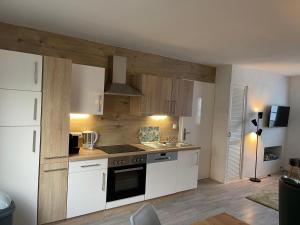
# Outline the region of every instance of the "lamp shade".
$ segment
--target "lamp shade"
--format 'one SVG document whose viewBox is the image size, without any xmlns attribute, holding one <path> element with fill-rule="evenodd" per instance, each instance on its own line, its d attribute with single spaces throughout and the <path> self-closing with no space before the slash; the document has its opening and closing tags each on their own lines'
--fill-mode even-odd
<svg viewBox="0 0 300 225">
<path fill-rule="evenodd" d="M 256 119 L 254 119 L 251 121 L 254 126 L 257 126 L 258 124 Z"/>
</svg>

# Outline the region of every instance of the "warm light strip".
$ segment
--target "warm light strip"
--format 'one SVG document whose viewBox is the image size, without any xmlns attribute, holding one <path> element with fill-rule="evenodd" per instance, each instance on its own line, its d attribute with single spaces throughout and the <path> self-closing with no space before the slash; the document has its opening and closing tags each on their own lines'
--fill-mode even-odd
<svg viewBox="0 0 300 225">
<path fill-rule="evenodd" d="M 89 114 L 75 114 L 71 113 L 70 115 L 70 119 L 87 119 L 89 116 Z"/>
<path fill-rule="evenodd" d="M 152 115 L 151 118 L 155 120 L 163 120 L 167 118 L 167 115 Z"/>
</svg>

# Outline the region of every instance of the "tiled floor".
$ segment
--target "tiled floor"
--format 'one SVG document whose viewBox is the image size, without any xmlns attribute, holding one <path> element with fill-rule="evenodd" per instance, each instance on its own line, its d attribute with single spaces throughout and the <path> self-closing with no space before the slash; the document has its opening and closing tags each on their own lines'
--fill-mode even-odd
<svg viewBox="0 0 300 225">
<path fill-rule="evenodd" d="M 154 203 L 163 224 L 166 225 L 188 225 L 192 223 L 220 213 L 225 212 L 252 225 L 278 225 L 278 212 L 274 210 L 248 200 L 245 197 L 254 193 L 271 190 L 278 188 L 278 176 L 274 176 L 263 179 L 261 183 L 253 183 L 245 180 L 224 185 L 210 180 L 206 180 L 200 181 L 198 189 L 190 192 Z M 136 207 L 129 210 L 126 210 L 127 206 L 123 207 L 123 210 L 118 210 L 118 213 L 113 213 L 101 221 L 91 224 L 94 225 L 119 225 L 121 224 L 128 225 L 130 214 L 140 205 L 136 205 Z"/>
</svg>

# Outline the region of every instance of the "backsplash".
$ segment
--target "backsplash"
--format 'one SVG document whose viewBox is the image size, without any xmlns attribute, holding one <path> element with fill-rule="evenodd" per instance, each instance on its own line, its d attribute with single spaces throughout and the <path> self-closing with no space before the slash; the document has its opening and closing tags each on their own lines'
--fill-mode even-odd
<svg viewBox="0 0 300 225">
<path fill-rule="evenodd" d="M 112 96 L 106 95 L 104 103 L 104 116 L 96 116 L 90 115 L 90 117 L 86 119 L 74 119 L 70 120 L 70 132 L 81 132 L 86 130 L 90 130 L 95 131 L 99 134 L 99 138 L 96 144 L 99 145 L 107 145 L 128 144 L 139 143 L 139 132 L 141 127 L 154 126 L 159 126 L 161 135 L 160 140 L 163 141 L 170 137 L 178 137 L 179 117 L 167 117 L 161 120 L 156 120 L 151 117 L 147 116 L 135 116 L 129 114 L 129 97 L 119 96 Z M 177 124 L 177 129 L 172 129 L 173 124 Z"/>
</svg>

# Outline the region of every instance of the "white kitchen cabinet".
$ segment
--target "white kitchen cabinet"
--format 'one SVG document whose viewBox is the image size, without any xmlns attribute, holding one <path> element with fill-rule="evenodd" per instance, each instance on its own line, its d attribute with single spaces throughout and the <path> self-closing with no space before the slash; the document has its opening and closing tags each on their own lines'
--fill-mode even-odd
<svg viewBox="0 0 300 225">
<path fill-rule="evenodd" d="M 197 188 L 198 178 L 199 157 L 199 150 L 191 150 L 187 151 L 182 151 L 178 152 L 178 158 L 177 173 L 176 192 L 184 191 L 192 189 Z"/>
<path fill-rule="evenodd" d="M 0 89 L 0 126 L 40 126 L 41 104 L 41 92 L 22 91 L 14 90 L 10 90 Z"/>
<path fill-rule="evenodd" d="M 147 164 L 146 181 L 146 189 L 145 198 L 146 200 L 163 196 L 175 193 L 176 191 L 176 176 L 175 172 L 177 171 L 177 160 L 172 160 L 174 161 L 167 161 Z"/>
<path fill-rule="evenodd" d="M 39 168 L 40 136 L 40 127 L 0 127 L 0 189 L 12 197 L 16 205 L 16 211 L 14 215 L 14 225 L 22 225 L 26 224 L 35 225 L 37 221 L 38 184 Z"/>
<path fill-rule="evenodd" d="M 38 55 L 31 54 L 12 51 L 4 50 L 0 50 L 0 88 L 7 89 L 25 90 L 32 91 L 41 91 L 42 75 L 42 63 L 43 59 L 42 56 Z"/>
<path fill-rule="evenodd" d="M 100 160 L 90 160 L 86 161 L 70 162 L 69 167 L 68 187 L 67 208 L 67 218 L 74 217 L 90 213 L 100 211 L 105 209 L 106 203 L 107 172 L 107 159 L 102 159 Z"/>
<path fill-rule="evenodd" d="M 104 94 L 105 74 L 105 68 L 75 64 L 72 65 L 72 70 L 71 107 L 71 112 L 74 113 L 84 114 L 103 115 Z"/>
</svg>

